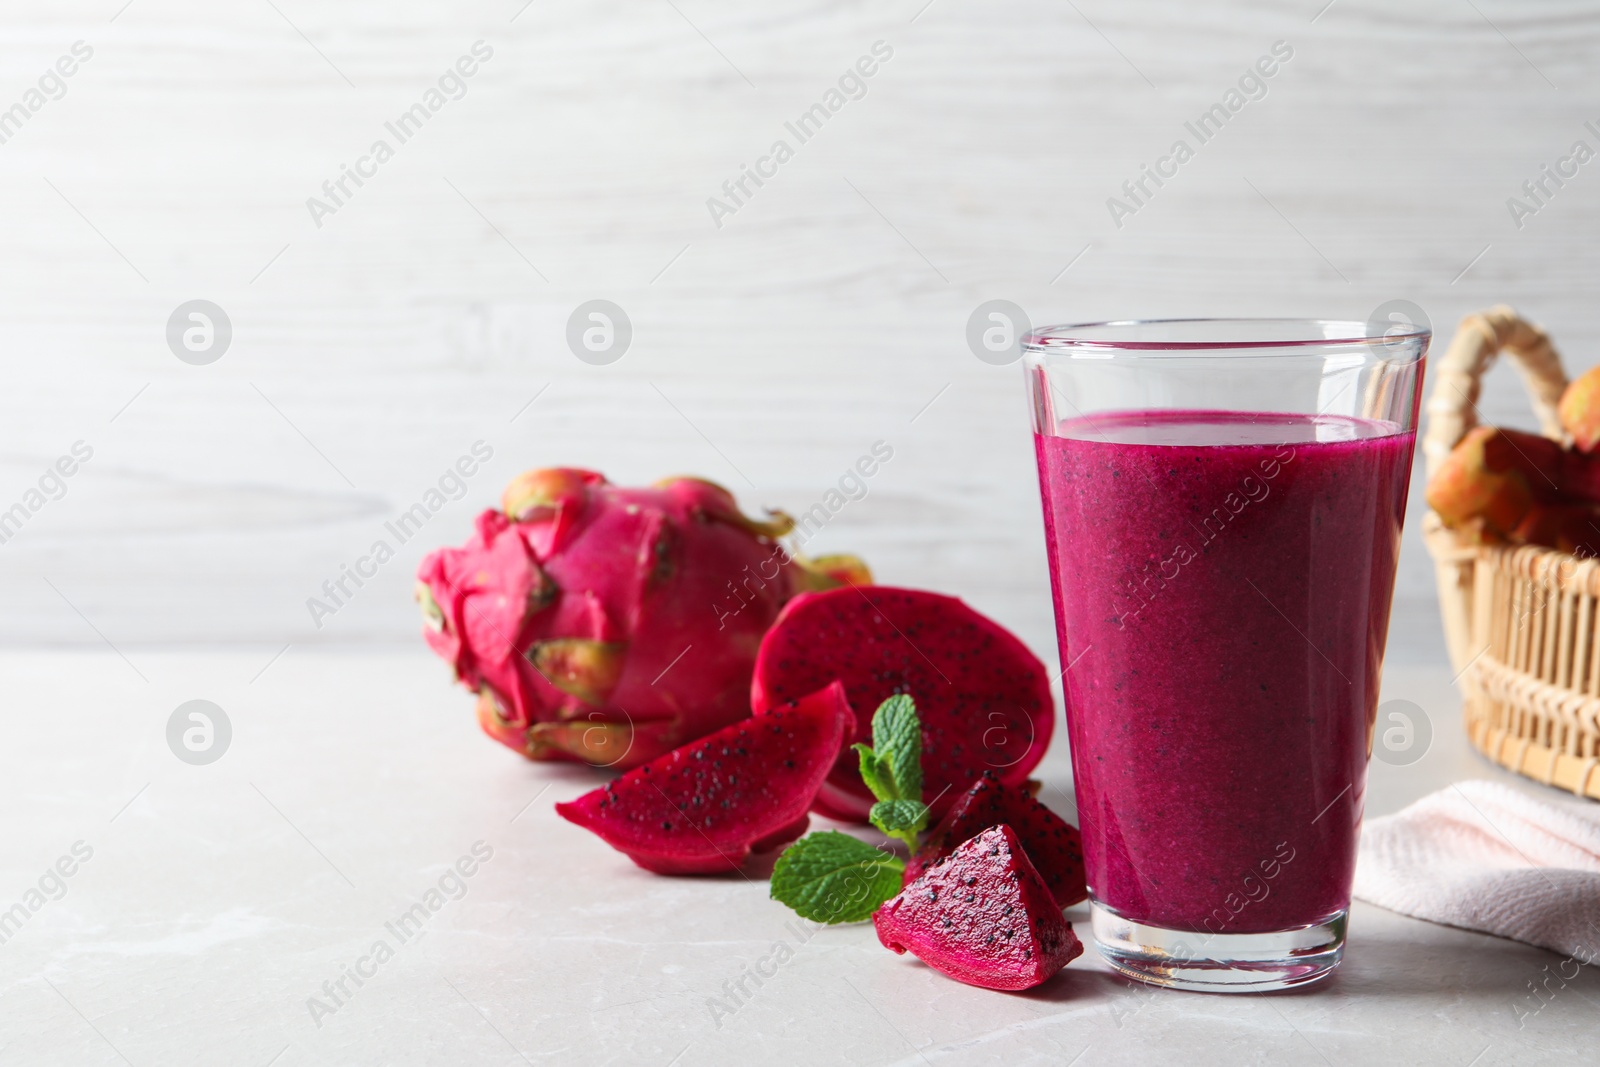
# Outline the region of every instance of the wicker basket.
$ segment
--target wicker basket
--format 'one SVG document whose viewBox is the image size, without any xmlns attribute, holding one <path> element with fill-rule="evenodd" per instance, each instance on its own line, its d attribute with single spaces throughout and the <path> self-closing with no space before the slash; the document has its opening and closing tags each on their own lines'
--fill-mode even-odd
<svg viewBox="0 0 1600 1067">
<path fill-rule="evenodd" d="M 1600 799 L 1600 627 L 1600 561 L 1540 547 L 1479 545 L 1445 528 L 1431 510 L 1423 522 L 1424 539 L 1434 559 L 1449 653 L 1464 697 L 1465 725 L 1473 745 L 1491 760 L 1515 772 L 1583 796 Z M 1424 448 L 1429 476 L 1476 422 L 1482 376 L 1503 349 L 1522 374 L 1545 437 L 1565 441 L 1555 409 L 1568 380 L 1545 332 L 1519 318 L 1513 309 L 1503 306 L 1465 318 L 1437 369 Z"/>
</svg>

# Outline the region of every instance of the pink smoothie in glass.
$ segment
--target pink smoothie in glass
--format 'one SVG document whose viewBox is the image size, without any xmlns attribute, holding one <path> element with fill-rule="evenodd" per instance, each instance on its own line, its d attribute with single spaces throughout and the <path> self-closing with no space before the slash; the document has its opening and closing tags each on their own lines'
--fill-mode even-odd
<svg viewBox="0 0 1600 1067">
<path fill-rule="evenodd" d="M 1347 909 L 1414 436 L 1392 424 L 1335 416 L 1159 411 L 1097 415 L 1063 424 L 1060 436 L 1036 436 L 1067 700 L 1067 714 L 1089 886 L 1096 901 L 1137 922 L 1215 934 L 1267 932 L 1324 921 Z"/>
</svg>

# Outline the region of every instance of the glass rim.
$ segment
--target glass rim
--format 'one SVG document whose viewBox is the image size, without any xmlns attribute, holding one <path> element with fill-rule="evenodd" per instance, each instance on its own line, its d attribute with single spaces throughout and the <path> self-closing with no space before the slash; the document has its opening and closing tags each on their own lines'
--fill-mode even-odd
<svg viewBox="0 0 1600 1067">
<path fill-rule="evenodd" d="M 1046 326 L 1029 330 L 1020 346 L 1027 353 L 1086 351 L 1098 354 L 1160 352 L 1189 353 L 1222 353 L 1250 349 L 1311 349 L 1353 345 L 1380 346 L 1392 350 L 1419 342 L 1426 343 L 1433 334 L 1428 325 L 1294 318 L 1193 318 L 1111 320 Z M 1154 338 L 1140 335 L 1148 333 L 1180 335 Z M 1193 336 L 1180 336 L 1187 329 Z"/>
</svg>

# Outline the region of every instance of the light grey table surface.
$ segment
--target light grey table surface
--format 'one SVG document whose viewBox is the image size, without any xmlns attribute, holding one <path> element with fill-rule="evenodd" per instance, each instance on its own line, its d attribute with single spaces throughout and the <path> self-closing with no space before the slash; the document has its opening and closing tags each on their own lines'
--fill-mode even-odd
<svg viewBox="0 0 1600 1067">
<path fill-rule="evenodd" d="M 0 761 L 11 802 L 0 809 L 0 905 L 8 905 L 80 840 L 93 854 L 0 949 L 0 1062 L 22 1064 L 630 1063 L 1140 1063 L 1177 1056 L 1192 1064 L 1412 1062 L 1459 1066 L 1589 1061 L 1600 1033 L 1600 978 L 1545 951 L 1355 905 L 1346 962 L 1328 984 L 1297 994 L 1222 997 L 1153 990 L 1114 978 L 1091 950 L 1039 991 L 1015 996 L 966 987 L 880 947 L 869 924 L 827 929 L 803 940 L 761 877 L 667 878 L 647 874 L 551 810 L 598 781 L 584 768 L 530 764 L 477 734 L 468 696 L 450 685 L 447 669 L 420 648 L 408 654 L 288 653 L 261 673 L 270 655 L 129 654 L 135 669 L 112 654 L 56 653 L 0 656 L 10 705 L 20 712 Z M 1449 782 L 1477 776 L 1509 780 L 1466 749 L 1447 673 L 1437 669 L 1391 670 L 1384 696 L 1412 700 L 1428 715 L 1435 739 L 1413 766 L 1373 765 L 1369 812 L 1380 815 Z M 225 756 L 208 766 L 185 766 L 168 750 L 162 731 L 175 704 L 200 695 L 226 709 L 234 734 Z M 385 926 L 419 902 L 473 846 L 493 854 L 450 891 L 421 934 L 402 942 Z M 794 954 L 729 1016 L 709 1003 L 783 940 Z M 1060 745 L 1042 767 L 1046 799 L 1064 810 L 1071 777 Z M 336 1003 L 325 990 L 384 939 L 394 958 L 362 964 L 369 976 Z"/>
<path fill-rule="evenodd" d="M 1420 303 L 1444 336 L 1467 311 L 1508 300 L 1548 326 L 1574 368 L 1596 363 L 1597 163 L 1589 163 L 1521 220 L 1507 204 L 1599 124 L 1600 10 L 1581 0 L 1465 0 L 846 2 L 471 0 L 458 4 L 68 0 L 0 15 L 0 513 L 27 499 L 46 467 L 81 441 L 94 457 L 0 546 L 1 904 L 15 901 L 80 839 L 94 854 L 0 951 L 0 1063 L 734 1062 L 1108 1062 L 1123 1060 L 1488 1063 L 1583 1061 L 1600 1035 L 1588 970 L 1519 1029 L 1517 1012 L 1553 955 L 1357 907 L 1349 966 L 1326 992 L 1265 1000 L 1140 995 L 1087 962 L 1035 997 L 999 997 L 957 986 L 878 949 L 860 928 L 817 935 L 738 1017 L 714 1027 L 704 1001 L 786 931 L 761 885 L 652 879 L 552 816 L 549 803 L 585 788 L 583 771 L 526 766 L 476 735 L 467 707 L 418 644 L 408 589 L 423 550 L 464 537 L 472 516 L 520 468 L 576 462 L 632 484 L 689 471 L 727 482 L 747 505 L 807 509 L 877 440 L 896 456 L 808 547 L 862 552 L 885 581 L 959 594 L 1055 661 L 1038 503 L 1017 368 L 981 364 L 963 337 L 979 302 L 1009 298 L 1036 322 L 1181 315 L 1308 315 L 1360 319 L 1391 298 Z M 1436 747 L 1414 768 L 1375 768 L 1374 812 L 1486 767 L 1463 751 L 1413 495 L 1390 647 L 1389 690 L 1427 708 Z M 462 897 L 318 1029 L 305 1004 L 479 839 L 496 850 Z M 496 456 L 351 602 L 317 626 L 306 604 L 478 440 Z M 1106 204 L 1281 41 L 1294 50 L 1267 84 L 1133 215 L 1113 220 Z M 881 40 L 894 55 L 720 227 L 706 205 Z M 335 212 L 315 220 L 307 206 L 480 40 L 494 55 Z M 174 706 L 197 697 L 224 705 L 238 732 L 226 758 L 202 769 L 176 762 L 161 737 Z M 633 346 L 609 366 L 580 363 L 564 340 L 573 309 L 594 297 L 617 301 L 633 320 Z M 179 362 L 166 339 L 173 310 L 194 298 L 216 302 L 233 325 L 229 349 L 206 367 Z M 1515 376 L 1497 369 L 1482 405 L 1491 421 L 1528 421 Z M 93 53 L 60 83 L 40 81 L 79 42 Z M 1068 786 L 1063 749 L 1045 779 Z"/>
</svg>

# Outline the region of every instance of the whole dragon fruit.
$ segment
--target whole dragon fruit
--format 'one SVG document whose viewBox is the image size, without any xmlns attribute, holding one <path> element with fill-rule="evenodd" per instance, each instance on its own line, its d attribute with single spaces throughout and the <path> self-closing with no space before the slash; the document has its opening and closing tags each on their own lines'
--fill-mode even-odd
<svg viewBox="0 0 1600 1067">
<path fill-rule="evenodd" d="M 871 581 L 863 563 L 850 556 L 823 557 L 809 562 L 791 556 L 777 540 L 793 528 L 793 519 L 773 511 L 764 522 L 743 516 L 729 491 L 704 479 L 677 476 L 645 489 L 614 486 L 596 472 L 573 468 L 533 469 L 512 480 L 502 496 L 502 509 L 483 511 L 466 546 L 438 549 L 421 561 L 416 589 L 429 645 L 452 665 L 461 684 L 478 694 L 478 719 L 485 733 L 532 759 L 576 761 L 626 770 L 750 715 L 750 681 L 760 640 L 785 603 L 798 592 Z"/>
</svg>

